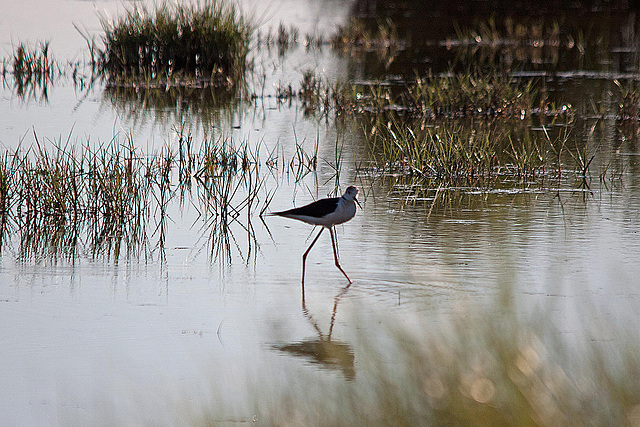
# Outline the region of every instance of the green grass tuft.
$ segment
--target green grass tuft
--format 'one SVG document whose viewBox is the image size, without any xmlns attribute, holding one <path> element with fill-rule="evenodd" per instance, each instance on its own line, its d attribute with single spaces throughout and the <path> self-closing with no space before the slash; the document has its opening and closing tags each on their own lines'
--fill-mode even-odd
<svg viewBox="0 0 640 427">
<path fill-rule="evenodd" d="M 243 18 L 235 7 L 220 0 L 204 0 L 191 4 L 180 2 L 175 4 L 167 2 L 159 4 L 153 10 L 137 5 L 115 20 L 102 19 L 104 48 L 99 54 L 102 65 L 112 82 L 141 81 L 153 81 L 194 80 L 201 83 L 206 82 L 216 85 L 235 85 L 241 80 L 245 72 L 249 41 L 253 29 L 249 22 Z"/>
</svg>

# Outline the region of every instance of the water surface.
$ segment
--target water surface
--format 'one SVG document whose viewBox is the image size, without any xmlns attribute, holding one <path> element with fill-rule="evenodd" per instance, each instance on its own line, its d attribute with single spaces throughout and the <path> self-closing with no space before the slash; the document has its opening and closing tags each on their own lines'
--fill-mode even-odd
<svg viewBox="0 0 640 427">
<path fill-rule="evenodd" d="M 329 235 L 321 237 L 308 258 L 305 295 L 300 286 L 301 256 L 313 237 L 311 226 L 277 217 L 250 216 L 232 225 L 229 251 L 216 252 L 215 231 L 199 213 L 196 195 L 171 200 L 162 236 L 149 224 L 149 241 L 132 254 L 93 250 L 87 235 L 73 248 L 46 245 L 29 248 L 20 230 L 12 230 L 3 242 L 0 263 L 0 338 L 1 354 L 0 420 L 3 425 L 92 424 L 134 423 L 159 425 L 198 420 L 210 409 L 215 421 L 248 422 L 255 418 L 254 397 L 281 391 L 290 378 L 319 379 L 339 384 L 366 379 L 367 351 L 361 336 L 377 336 L 383 326 L 400 324 L 414 331 L 427 331 L 445 323 L 448 316 L 471 307 L 486 309 L 486 316 L 497 316 L 508 306 L 528 323 L 543 315 L 566 341 L 614 342 L 627 327 L 635 331 L 640 320 L 637 270 L 640 263 L 640 195 L 636 136 L 629 139 L 615 119 L 603 120 L 585 140 L 598 156 L 587 189 L 570 167 L 564 178 L 500 185 L 426 189 L 415 198 L 411 184 L 400 177 L 382 177 L 363 173 L 354 166 L 365 152 L 358 126 L 305 116 L 298 102 L 281 103 L 273 95 L 279 82 L 298 82 L 304 69 L 315 69 L 324 76 L 372 77 L 351 72 L 361 63 L 326 49 L 307 53 L 300 46 L 282 57 L 271 51 L 258 56 L 257 67 L 264 70 L 268 95 L 256 104 L 181 114 L 170 108 L 146 108 L 125 99 L 119 108 L 99 86 L 79 92 L 68 81 L 52 86 L 45 99 L 16 96 L 10 85 L 3 87 L 0 102 L 0 142 L 7 148 L 40 140 L 103 141 L 129 134 L 137 146 L 149 153 L 177 144 L 174 128 L 186 121 L 198 139 L 213 131 L 253 145 L 264 144 L 263 154 L 276 148 L 284 160 L 295 157 L 297 143 L 311 153 L 318 140 L 319 167 L 301 178 L 282 161 L 276 169 L 261 168 L 267 188 L 275 192 L 268 210 L 287 210 L 357 184 L 363 206 L 352 221 L 338 227 L 340 262 L 354 282 L 350 287 L 333 264 Z M 57 1 L 31 5 L 49 13 L 29 14 L 23 3 L 10 2 L 1 26 L 0 43 L 7 52 L 16 40 L 50 39 L 56 56 L 74 58 L 80 56 L 85 42 L 72 27 L 73 22 L 93 33 L 99 31 L 96 10 L 116 13 L 124 6 L 119 2 Z M 279 2 L 270 3 L 261 29 L 275 28 L 279 22 L 294 23 L 304 32 L 329 31 L 344 23 L 352 9 L 341 2 Z M 560 89 L 577 93 L 578 103 L 600 96 L 611 85 L 573 80 Z M 597 171 L 611 163 L 617 173 L 600 181 Z M 342 157 L 336 176 L 336 140 Z M 586 95 L 572 86 L 580 83 L 590 88 Z M 323 356 L 321 349 L 329 341 L 332 352 Z M 258 5 L 246 2 L 242 8 L 256 11 Z M 254 234 L 246 231 L 249 220 Z"/>
</svg>

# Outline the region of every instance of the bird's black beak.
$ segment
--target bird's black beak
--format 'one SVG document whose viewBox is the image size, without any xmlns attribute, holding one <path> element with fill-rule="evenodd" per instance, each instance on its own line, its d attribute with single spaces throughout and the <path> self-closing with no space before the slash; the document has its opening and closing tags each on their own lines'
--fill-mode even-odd
<svg viewBox="0 0 640 427">
<path fill-rule="evenodd" d="M 362 208 L 362 207 L 360 203 L 357 199 L 358 198 L 354 198 L 354 200 L 360 208 L 361 210 Z"/>
</svg>

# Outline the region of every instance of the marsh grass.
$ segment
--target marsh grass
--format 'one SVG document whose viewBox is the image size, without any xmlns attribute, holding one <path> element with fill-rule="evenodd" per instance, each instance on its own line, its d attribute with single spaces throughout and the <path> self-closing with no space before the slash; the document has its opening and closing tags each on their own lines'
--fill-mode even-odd
<svg viewBox="0 0 640 427">
<path fill-rule="evenodd" d="M 513 128 L 502 124 L 497 126 L 484 122 L 476 122 L 471 126 L 456 121 L 450 122 L 444 121 L 433 123 L 420 121 L 414 122 L 394 121 L 382 122 L 377 121 L 364 130 L 372 166 L 377 174 L 400 174 L 440 180 L 446 182 L 488 180 L 498 176 L 512 176 L 521 179 L 533 179 L 537 176 L 544 176 L 555 173 L 552 161 L 552 149 L 558 142 L 533 133 L 525 127 L 514 124 Z"/>
<path fill-rule="evenodd" d="M 379 22 L 371 28 L 361 19 L 353 18 L 345 25 L 339 26 L 335 32 L 329 35 L 318 33 L 307 33 L 302 37 L 299 28 L 294 25 L 287 25 L 281 22 L 277 28 L 268 28 L 264 31 L 257 30 L 255 40 L 257 49 L 265 47 L 269 49 L 276 47 L 280 56 L 284 55 L 302 42 L 306 50 L 315 49 L 320 49 L 325 46 L 330 46 L 334 51 L 344 54 L 355 55 L 364 52 L 377 52 L 381 58 L 394 58 L 396 50 L 405 49 L 405 41 L 398 36 L 396 25 L 389 19 Z"/>
<path fill-rule="evenodd" d="M 310 70 L 304 70 L 300 85 L 300 91 L 296 93 L 291 88 L 278 94 L 281 99 L 299 98 L 303 104 L 305 114 L 311 114 L 314 110 L 325 116 L 331 111 L 336 115 L 398 115 L 439 119 L 481 117 L 490 119 L 499 118 L 524 118 L 533 116 L 548 117 L 554 120 L 569 120 L 574 116 L 570 104 L 557 105 L 549 101 L 543 83 L 534 79 L 518 79 L 497 71 L 468 71 L 464 73 L 449 73 L 441 75 L 417 76 L 413 81 L 390 81 L 351 83 L 332 83 L 317 76 Z"/>
<path fill-rule="evenodd" d="M 295 154 L 291 158 L 288 165 L 288 171 L 294 175 L 296 182 L 301 181 L 304 176 L 317 170 L 319 160 L 318 153 L 320 142 L 320 138 L 317 134 L 312 151 L 305 150 L 305 140 L 299 141 L 294 129 Z"/>
<path fill-rule="evenodd" d="M 9 57 L 0 58 L 0 69 L 2 88 L 10 88 L 21 100 L 35 100 L 43 103 L 48 102 L 49 91 L 56 86 L 71 81 L 75 90 L 82 92 L 90 88 L 100 76 L 96 75 L 96 70 L 91 68 L 92 61 L 84 58 L 69 60 L 61 60 L 55 57 L 50 47 L 50 41 L 39 41 L 34 44 L 27 42 L 20 42 L 14 46 Z"/>
<path fill-rule="evenodd" d="M 522 64 L 528 63 L 537 68 L 546 67 L 558 64 L 561 55 L 574 55 L 579 58 L 585 54 L 584 36 L 573 26 L 556 18 L 552 20 L 524 18 L 520 17 L 516 19 L 510 16 L 498 23 L 494 17 L 475 23 L 469 27 L 465 28 L 456 27 L 455 37 L 448 37 L 442 44 L 448 49 L 456 53 L 456 62 L 482 64 L 486 66 L 499 66 L 506 70 L 517 68 Z"/>
<path fill-rule="evenodd" d="M 43 142 L 34 133 L 35 145 L 5 150 L 0 159 L 0 190 L 1 246 L 5 246 L 19 231 L 21 246 L 20 252 L 33 258 L 48 253 L 54 256 L 77 257 L 80 247 L 96 256 L 136 256 L 156 250 L 163 255 L 169 206 L 178 198 L 182 205 L 188 202 L 199 212 L 204 232 L 210 233 L 213 256 L 228 259 L 233 226 L 247 232 L 250 252 L 255 255 L 255 238 L 251 223 L 253 217 L 266 210 L 273 195 L 264 189 L 265 175 L 259 169 L 265 163 L 260 152 L 261 144 L 253 147 L 246 142 L 239 143 L 228 138 L 210 136 L 202 141 L 198 150 L 187 127 L 176 128 L 178 138 L 175 148 L 164 146 L 158 152 L 145 154 L 135 147 L 132 136 L 117 137 L 106 143 L 73 143 L 70 138 Z M 155 246 L 149 242 L 155 238 Z"/>
<path fill-rule="evenodd" d="M 151 84 L 178 85 L 191 84 L 197 86 L 237 86 L 242 82 L 246 68 L 250 37 L 253 30 L 251 25 L 240 13 L 234 5 L 218 0 L 202 0 L 192 3 L 183 2 L 175 3 L 163 2 L 150 9 L 143 5 L 135 5 L 122 16 L 111 21 L 103 16 L 102 23 L 104 33 L 102 40 L 104 47 L 96 52 L 95 60 L 108 76 L 111 84 Z"/>
<path fill-rule="evenodd" d="M 20 232 L 20 252 L 24 257 L 38 258 L 48 253 L 58 256 L 71 257 L 77 255 L 78 245 L 86 246 L 94 256 L 107 253 L 119 255 L 122 241 L 128 242 L 127 247 L 134 252 L 144 245 L 143 233 L 149 218 L 149 190 L 153 184 L 143 162 L 131 145 L 125 146 L 115 141 L 94 147 L 88 143 L 77 148 L 71 146 L 69 139 L 55 141 L 49 144 L 41 141 L 35 135 L 36 143 L 28 149 L 19 148 L 5 151 L 2 165 L 3 187 L 0 202 L 5 208 L 3 212 L 10 226 L 15 226 Z"/>
<path fill-rule="evenodd" d="M 375 53 L 379 62 L 383 64 L 387 70 L 392 63 L 393 63 L 400 52 L 406 49 L 406 41 L 399 36 L 396 24 L 391 19 L 381 20 L 374 23 L 370 23 L 363 19 L 352 18 L 346 25 L 340 26 L 334 34 L 330 38 L 330 43 L 333 50 L 338 53 L 352 57 L 361 57 L 371 52 Z"/>
<path fill-rule="evenodd" d="M 545 104 L 540 92 L 533 80 L 520 82 L 504 74 L 493 72 L 488 73 L 470 72 L 450 76 L 417 78 L 414 84 L 408 87 L 403 96 L 408 107 L 416 111 L 429 112 L 435 116 L 507 116 L 511 117 L 525 114 L 545 114 L 544 110 L 538 111 L 539 104 Z"/>
<path fill-rule="evenodd" d="M 325 114 L 331 109 L 331 95 L 332 87 L 328 82 L 324 82 L 317 76 L 313 70 L 305 70 L 303 73 L 303 77 L 300 85 L 300 89 L 298 93 L 298 97 L 302 103 L 305 115 L 309 116 L 318 111 Z"/>
<path fill-rule="evenodd" d="M 25 43 L 20 43 L 14 47 L 10 58 L 3 59 L 2 64 L 2 68 L 3 84 L 7 83 L 9 74 L 12 78 L 12 83 L 15 93 L 22 98 L 30 97 L 32 98 L 47 101 L 49 88 L 53 85 L 55 80 L 62 72 L 61 67 L 54 58 L 50 49 L 50 43 L 46 40 L 32 45 Z"/>
<path fill-rule="evenodd" d="M 618 120 L 620 120 L 623 124 L 632 123 L 637 123 L 640 119 L 640 88 L 638 82 L 634 80 L 623 81 L 617 80 L 613 81 L 614 89 L 613 94 L 617 102 L 615 106 Z"/>
<path fill-rule="evenodd" d="M 269 50 L 276 48 L 279 56 L 282 57 L 288 52 L 297 46 L 300 40 L 300 31 L 296 26 L 292 25 L 287 26 L 281 22 L 277 28 L 278 29 L 269 28 L 264 32 L 257 30 L 255 37 L 255 46 L 257 50 L 265 48 Z"/>
</svg>

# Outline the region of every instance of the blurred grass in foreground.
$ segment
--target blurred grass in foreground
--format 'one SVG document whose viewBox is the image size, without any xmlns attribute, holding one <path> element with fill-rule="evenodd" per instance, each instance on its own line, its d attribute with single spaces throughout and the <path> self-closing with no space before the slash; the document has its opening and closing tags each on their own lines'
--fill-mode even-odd
<svg viewBox="0 0 640 427">
<path fill-rule="evenodd" d="M 417 334 L 398 324 L 393 327 L 375 327 L 379 322 L 369 322 L 358 334 L 355 355 L 356 376 L 353 380 L 315 371 L 307 365 L 293 374 L 269 373 L 271 381 L 252 380 L 246 399 L 255 412 L 246 416 L 262 425 L 408 425 L 511 425 L 574 426 L 637 425 L 640 421 L 640 351 L 635 333 L 626 335 L 612 330 L 606 331 L 607 338 L 595 338 L 587 332 L 589 325 L 575 325 L 585 329 L 576 334 L 564 334 L 545 316 L 537 316 L 532 324 L 523 321 L 512 311 L 469 311 L 464 308 L 446 319 L 436 318 Z M 217 403 L 197 424 L 216 425 L 220 420 Z"/>
</svg>

